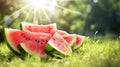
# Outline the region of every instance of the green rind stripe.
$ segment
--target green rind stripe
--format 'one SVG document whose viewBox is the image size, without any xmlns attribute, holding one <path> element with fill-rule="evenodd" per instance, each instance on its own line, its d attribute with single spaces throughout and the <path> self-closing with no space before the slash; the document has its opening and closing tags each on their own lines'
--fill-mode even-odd
<svg viewBox="0 0 120 67">
<path fill-rule="evenodd" d="M 28 50 L 25 46 L 25 44 L 23 43 L 18 44 L 20 45 L 20 49 L 19 47 L 20 51 L 23 51 L 21 52 L 26 53 L 31 54 L 30 50 L 29 52 Z"/>
<path fill-rule="evenodd" d="M 76 43 L 76 34 L 72 34 L 74 35 L 74 37 L 72 41 L 69 45 L 70 45 L 72 49 Z"/>
</svg>

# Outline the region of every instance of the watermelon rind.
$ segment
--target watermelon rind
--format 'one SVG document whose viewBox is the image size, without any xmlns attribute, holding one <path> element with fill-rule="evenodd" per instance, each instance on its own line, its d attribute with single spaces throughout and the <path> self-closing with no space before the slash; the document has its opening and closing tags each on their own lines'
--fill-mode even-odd
<svg viewBox="0 0 120 67">
<path fill-rule="evenodd" d="M 72 41 L 69 45 L 73 48 L 73 47 L 76 42 L 76 37 L 74 33 L 74 37 Z"/>
<path fill-rule="evenodd" d="M 28 50 L 27 49 L 24 45 L 26 45 L 24 43 L 20 43 L 19 45 L 23 50 L 29 54 L 33 54 Z"/>
<path fill-rule="evenodd" d="M 68 46 L 69 47 L 65 47 L 66 50 L 67 48 L 67 52 L 64 52 L 59 49 L 55 46 L 51 40 L 51 38 L 48 42 L 48 45 L 52 46 L 50 47 L 48 46 L 51 51 L 52 49 L 53 48 L 62 54 L 66 55 L 70 55 L 72 53 L 72 49 L 71 48 L 61 35 L 60 36 L 57 32 L 52 36 L 56 35 L 60 37 L 61 39 L 62 37 L 62 41 L 63 39 L 65 43 L 66 42 Z M 52 48 L 51 49 L 51 47 L 52 47 Z"/>
<path fill-rule="evenodd" d="M 49 52 L 53 51 L 53 49 L 48 43 L 45 48 L 45 52 L 49 53 Z"/>
<path fill-rule="evenodd" d="M 47 57 L 47 54 L 43 55 L 41 53 L 41 55 L 29 50 L 29 48 L 28 50 L 24 43 L 20 43 L 20 45 L 26 53 L 30 54 L 31 55 L 37 55 L 43 57 Z"/>
<path fill-rule="evenodd" d="M 47 54 L 51 56 L 54 52 L 55 51 L 53 47 L 48 44 L 47 44 L 44 50 Z"/>
<path fill-rule="evenodd" d="M 58 51 L 54 48 L 51 46 L 49 45 L 51 44 L 47 44 L 45 50 L 44 50 L 47 54 L 48 55 L 52 57 L 61 58 L 66 57 L 64 56 L 69 56 L 70 54 L 71 53 L 67 54 L 67 55 L 62 53 Z"/>
<path fill-rule="evenodd" d="M 75 43 L 73 48 L 74 50 L 79 48 L 82 44 L 85 38 L 85 36 L 79 35 L 77 36 L 80 36 L 82 39 L 81 43 L 76 46 L 75 47 Z"/>
<path fill-rule="evenodd" d="M 71 41 L 69 45 L 73 48 L 74 44 L 75 46 L 76 40 L 76 34 L 70 34 L 74 36 L 73 40 Z"/>
<path fill-rule="evenodd" d="M 24 43 L 20 43 L 17 47 L 18 49 L 21 53 L 22 54 L 27 54 L 27 52 L 23 49 L 24 48 L 20 45 Z"/>
<path fill-rule="evenodd" d="M 6 39 L 10 47 L 15 51 L 20 54 L 22 53 L 15 47 L 13 45 L 9 38 L 8 33 L 9 30 L 10 32 L 10 27 L 8 31 L 8 28 L 4 28 L 4 31 Z"/>
<path fill-rule="evenodd" d="M 21 22 L 20 25 L 20 29 L 23 30 L 24 30 L 24 26 L 22 25 L 27 24 L 31 25 L 31 23 L 27 22 Z"/>
</svg>

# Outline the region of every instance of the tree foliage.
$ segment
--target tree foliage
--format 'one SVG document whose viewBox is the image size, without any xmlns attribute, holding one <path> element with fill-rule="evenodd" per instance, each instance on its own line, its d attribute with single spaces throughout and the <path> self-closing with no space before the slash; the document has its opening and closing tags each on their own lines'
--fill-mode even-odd
<svg viewBox="0 0 120 67">
<path fill-rule="evenodd" d="M 89 33 L 90 35 L 90 33 L 94 35 L 95 32 L 98 31 L 98 34 L 102 35 L 109 34 L 107 33 L 111 34 L 115 34 L 120 35 L 120 18 L 119 20 L 120 16 L 120 12 L 119 14 L 120 10 L 120 1 L 118 0 L 106 0 L 108 1 L 103 0 L 99 0 L 97 3 L 93 3 L 91 4 L 92 6 L 91 12 L 89 13 L 86 19 L 86 23 L 84 28 L 85 30 L 84 34 L 85 33 Z"/>
</svg>

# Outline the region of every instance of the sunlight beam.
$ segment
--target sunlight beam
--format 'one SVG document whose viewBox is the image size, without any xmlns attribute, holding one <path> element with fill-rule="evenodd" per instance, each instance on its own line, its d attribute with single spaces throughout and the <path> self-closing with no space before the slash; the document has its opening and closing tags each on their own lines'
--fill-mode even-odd
<svg viewBox="0 0 120 67">
<path fill-rule="evenodd" d="M 33 8 L 30 8 L 32 9 L 28 9 L 30 10 L 28 11 L 24 20 L 24 22 L 28 20 L 29 17 L 32 12 Z"/>
<path fill-rule="evenodd" d="M 69 9 L 61 6 L 57 5 L 57 7 L 65 10 L 75 14 L 81 15 L 81 12 Z"/>
<path fill-rule="evenodd" d="M 45 9 L 42 8 L 42 10 L 48 21 L 51 22 L 51 21 L 48 15 L 47 16 L 47 11 L 46 13 Z"/>
<path fill-rule="evenodd" d="M 33 8 L 34 6 L 34 9 L 38 9 L 41 8 L 46 7 L 48 3 L 47 0 L 28 0 L 28 4 L 29 2 Z"/>
<path fill-rule="evenodd" d="M 41 14 L 40 10 L 41 12 L 41 9 L 39 9 L 38 14 L 38 18 L 41 24 L 42 24 L 42 19 Z"/>
<path fill-rule="evenodd" d="M 34 18 L 33 17 L 33 22 L 34 24 L 38 24 L 37 18 L 36 15 L 36 10 L 35 8 L 33 16 Z"/>
</svg>

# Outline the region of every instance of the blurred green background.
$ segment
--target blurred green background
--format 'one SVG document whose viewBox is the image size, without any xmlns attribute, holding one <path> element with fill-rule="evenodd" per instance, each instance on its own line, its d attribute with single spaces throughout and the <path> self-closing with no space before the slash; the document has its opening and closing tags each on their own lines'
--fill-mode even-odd
<svg viewBox="0 0 120 67">
<path fill-rule="evenodd" d="M 59 8 L 57 7 L 55 11 L 57 12 L 53 15 L 50 15 L 49 17 L 51 21 L 52 22 L 45 21 L 41 22 L 44 24 L 55 23 L 53 22 L 57 23 L 59 29 L 65 30 L 66 31 L 70 33 L 75 33 L 87 36 L 102 36 L 109 35 L 115 37 L 120 35 L 120 0 L 57 0 L 57 4 L 60 6 L 64 7 L 64 10 L 63 8 Z M 25 6 L 24 0 L 0 0 L 0 41 L 3 41 L 4 39 L 3 34 L 3 30 L 5 27 L 12 28 L 19 28 L 20 23 L 24 21 L 26 16 L 27 10 L 22 11 L 22 13 L 16 12 L 16 11 Z M 29 19 L 25 22 L 34 22 L 30 19 Z M 29 17 L 33 18 L 31 14 Z M 47 14 L 49 15 L 49 11 Z M 39 24 L 41 24 L 40 22 Z"/>
</svg>

